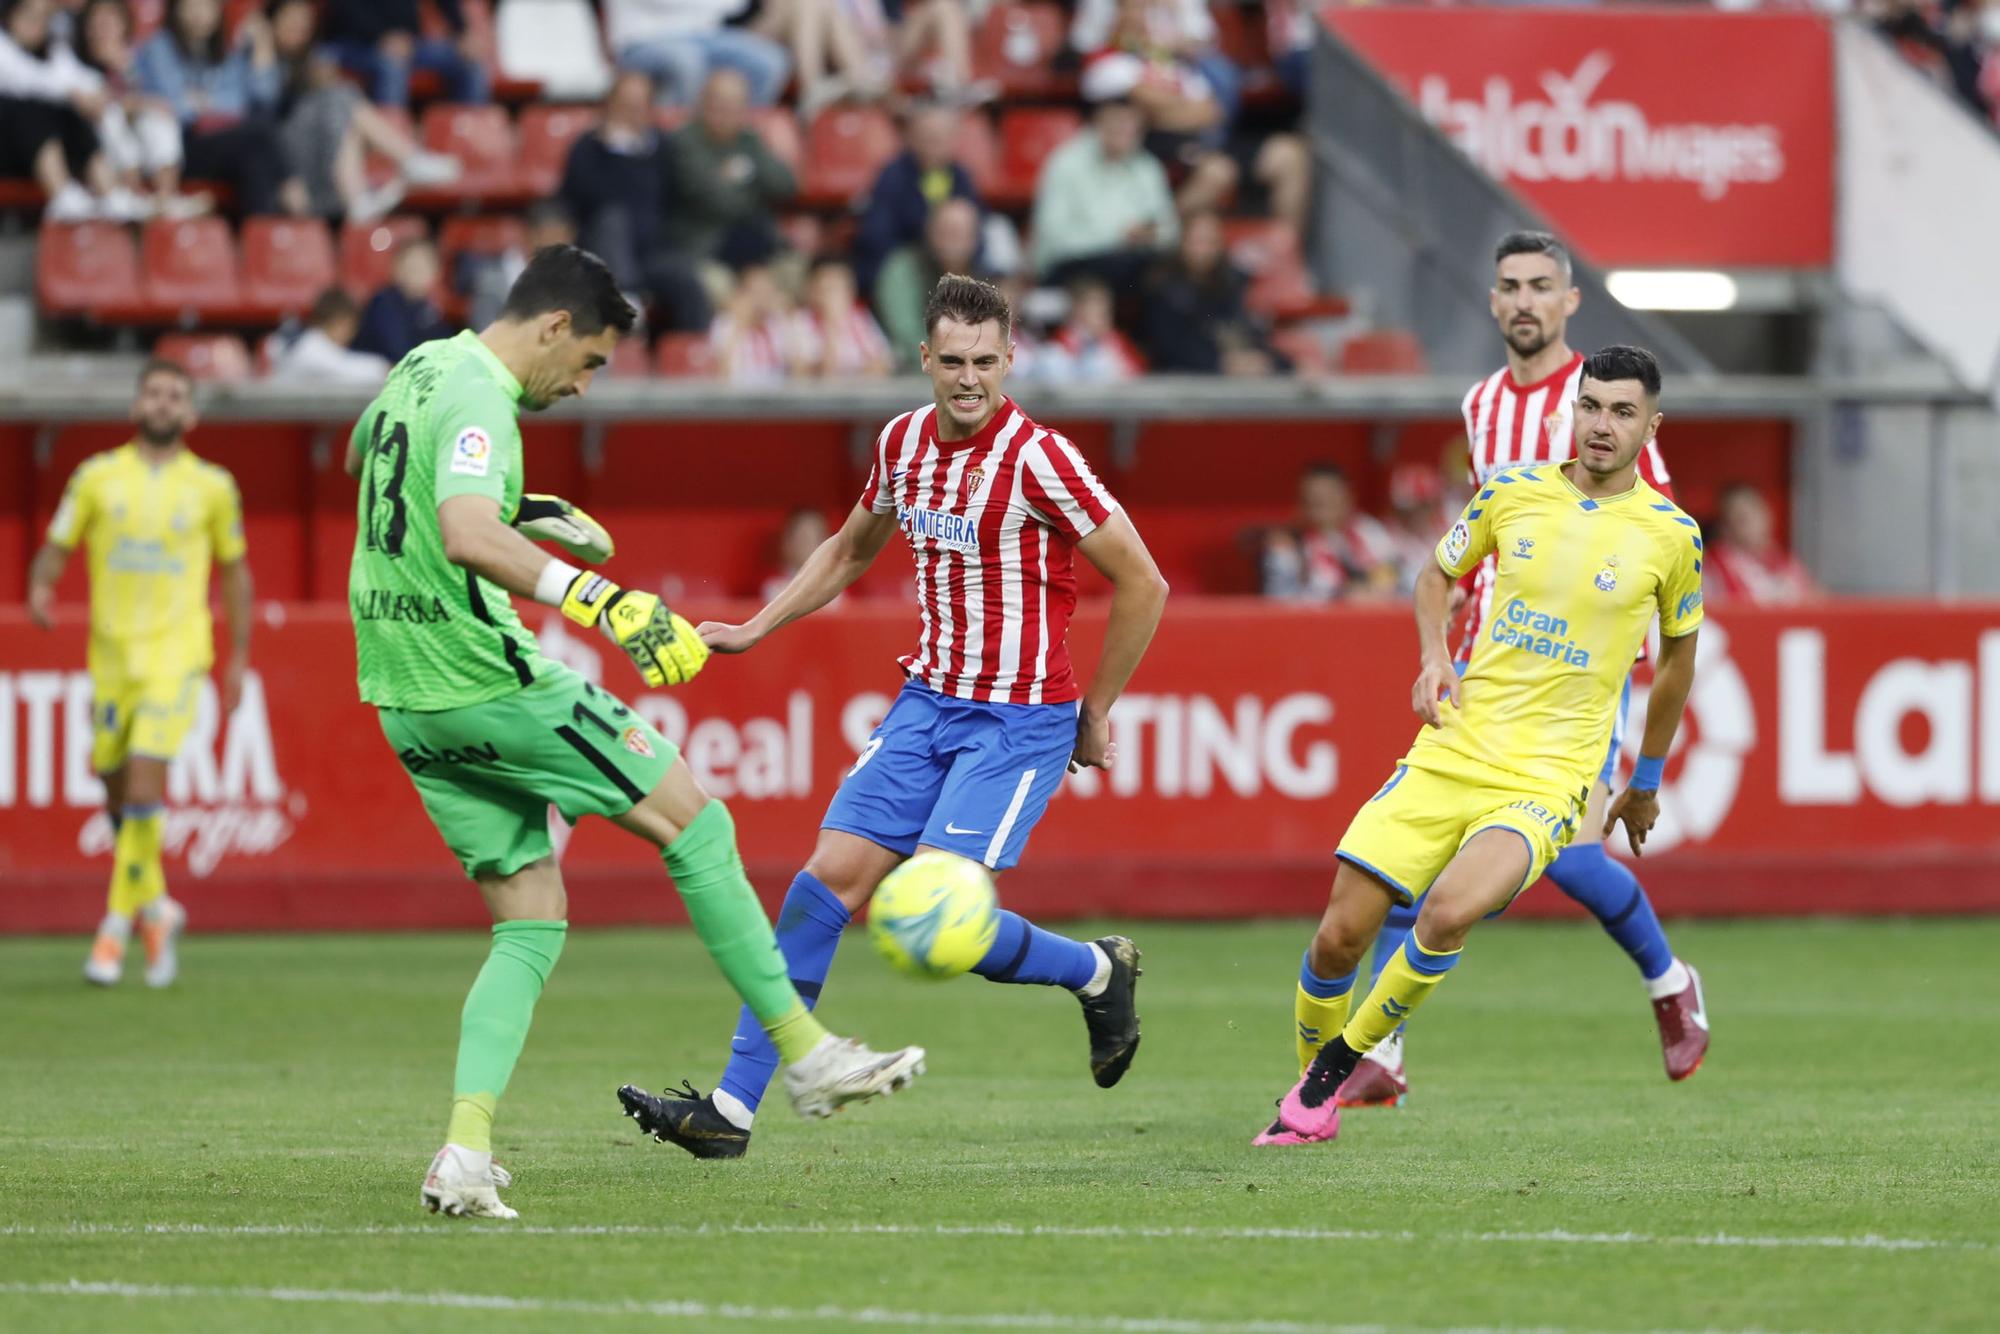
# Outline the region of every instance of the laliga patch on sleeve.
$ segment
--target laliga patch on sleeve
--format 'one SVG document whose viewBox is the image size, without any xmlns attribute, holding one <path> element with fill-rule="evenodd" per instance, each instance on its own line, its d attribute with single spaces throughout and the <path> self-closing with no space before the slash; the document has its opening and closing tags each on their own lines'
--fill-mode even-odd
<svg viewBox="0 0 2000 1334">
<path fill-rule="evenodd" d="M 455 474 L 483 477 L 488 475 L 492 453 L 490 437 L 483 429 L 469 425 L 458 434 L 453 449 L 449 471 Z"/>
<path fill-rule="evenodd" d="M 1457 565 L 1467 550 L 1470 540 L 1469 528 L 1464 520 L 1459 520 L 1452 528 L 1443 541 L 1442 550 L 1447 563 L 1453 566 Z"/>
</svg>

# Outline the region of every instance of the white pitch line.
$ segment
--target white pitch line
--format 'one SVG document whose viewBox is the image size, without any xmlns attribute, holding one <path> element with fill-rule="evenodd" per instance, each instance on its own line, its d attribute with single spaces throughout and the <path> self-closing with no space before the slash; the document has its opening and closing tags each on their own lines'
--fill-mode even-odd
<svg viewBox="0 0 2000 1334">
<path fill-rule="evenodd" d="M 165 1236 L 288 1237 L 447 1236 L 469 1228 L 492 1236 L 701 1237 L 725 1235 L 970 1237 L 1230 1241 L 1377 1241 L 1464 1244 L 1697 1247 L 1723 1249 L 1812 1249 L 1899 1252 L 1997 1252 L 2000 1242 L 1882 1236 L 1878 1234 L 1778 1236 L 1731 1234 L 1658 1235 L 1634 1232 L 1516 1231 L 1419 1232 L 1407 1230 L 1345 1229 L 1301 1227 L 1103 1226 L 988 1223 L 946 1224 L 778 1224 L 774 1223 L 662 1225 L 484 1225 L 422 1224 L 378 1225 L 143 1223 L 135 1224 L 76 1222 L 60 1226 L 0 1225 L 0 1236 Z"/>
<path fill-rule="evenodd" d="M 491 1312 L 720 1321 L 747 1321 L 913 1327 L 924 1329 L 958 1328 L 1087 1331 L 1103 1334 L 1388 1334 L 1382 1325 L 1332 1325 L 1266 1320 L 1218 1322 L 1168 1317 L 1078 1316 L 1046 1312 L 1004 1313 L 940 1313 L 879 1308 L 757 1306 L 689 1300 L 601 1301 L 515 1297 L 476 1293 L 163 1285 L 71 1280 L 66 1283 L 0 1283 L 0 1296 L 104 1297 L 161 1301 L 226 1300 L 302 1304 L 459 1309 Z M 1530 1334 L 1525 1330 L 1455 1328 L 1448 1334 Z M 1533 1334 L 1564 1334 L 1562 1330 L 1540 1329 Z"/>
</svg>

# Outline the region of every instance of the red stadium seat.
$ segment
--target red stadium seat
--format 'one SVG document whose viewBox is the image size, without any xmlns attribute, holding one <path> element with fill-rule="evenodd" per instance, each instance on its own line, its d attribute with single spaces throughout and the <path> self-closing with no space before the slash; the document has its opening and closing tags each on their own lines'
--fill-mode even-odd
<svg viewBox="0 0 2000 1334">
<path fill-rule="evenodd" d="M 1275 331 L 1270 338 L 1274 349 L 1289 358 L 1293 363 L 1295 373 L 1309 377 L 1324 375 L 1329 369 L 1330 361 L 1325 344 L 1320 337 L 1309 329 L 1295 327 Z"/>
<path fill-rule="evenodd" d="M 494 105 L 475 106 L 435 103 L 423 112 L 420 138 L 427 149 L 457 157 L 463 165 L 463 175 L 454 182 L 412 193 L 411 202 L 444 205 L 482 201 L 511 202 L 527 197 L 517 169 L 515 132 L 504 108 Z"/>
<path fill-rule="evenodd" d="M 715 375 L 715 362 L 707 335 L 699 333 L 671 333 L 660 337 L 656 350 L 656 366 L 658 373 L 664 376 L 680 378 L 707 378 Z"/>
<path fill-rule="evenodd" d="M 598 108 L 587 106 L 554 106 L 537 104 L 523 108 L 517 126 L 520 140 L 519 163 L 521 181 L 531 196 L 552 196 L 559 187 L 571 148 L 578 138 L 596 126 L 602 116 Z"/>
<path fill-rule="evenodd" d="M 800 169 L 803 152 L 797 120 L 789 109 L 779 106 L 753 108 L 750 114 L 750 125 L 775 156 L 796 174 Z M 677 129 L 686 125 L 689 117 L 682 115 Z"/>
<path fill-rule="evenodd" d="M 983 199 L 990 201 L 993 193 L 1001 180 L 1001 153 L 991 120 L 984 112 L 975 109 L 961 113 L 953 150 L 954 159 L 971 175 L 975 189 Z"/>
<path fill-rule="evenodd" d="M 146 224 L 141 233 L 142 293 L 144 304 L 152 309 L 138 319 L 189 319 L 227 322 L 251 318 L 245 310 L 236 249 L 227 221 L 214 216 L 179 220 L 157 219 Z"/>
<path fill-rule="evenodd" d="M 82 316 L 104 305 L 130 302 L 140 288 L 138 254 L 131 232 L 123 226 L 109 221 L 43 225 L 39 234 L 36 270 L 36 300 L 42 314 L 50 316 Z"/>
<path fill-rule="evenodd" d="M 648 350 L 643 338 L 635 335 L 628 335 L 620 338 L 603 373 L 619 380 L 633 380 L 646 378 L 652 373 L 648 362 Z"/>
<path fill-rule="evenodd" d="M 1428 369 L 1423 346 L 1412 333 L 1400 330 L 1384 330 L 1360 334 L 1349 339 L 1342 348 L 1339 365 L 1342 372 L 1350 374 L 1418 374 Z"/>
<path fill-rule="evenodd" d="M 1082 130 L 1082 116 L 1070 107 L 1010 108 L 1003 113 L 1000 125 L 1001 167 L 999 180 L 987 201 L 1000 207 L 1022 207 L 1032 203 L 1043 162 L 1058 147 Z"/>
<path fill-rule="evenodd" d="M 395 252 L 402 242 L 412 237 L 428 235 L 428 226 L 422 218 L 400 214 L 374 223 L 347 223 L 343 229 L 340 246 L 340 282 L 357 300 L 364 301 L 389 280 Z"/>
<path fill-rule="evenodd" d="M 447 299 L 440 303 L 445 312 L 454 319 L 463 318 L 467 300 L 460 290 L 458 260 L 463 255 L 494 256 L 525 244 L 523 223 L 517 217 L 505 215 L 453 216 L 444 221 L 439 236 L 439 251 L 444 284 L 450 291 Z"/>
<path fill-rule="evenodd" d="M 1281 322 L 1344 315 L 1349 307 L 1345 299 L 1316 293 L 1295 232 L 1276 219 L 1235 219 L 1225 223 L 1230 259 L 1252 279 L 1245 300 L 1249 310 Z"/>
<path fill-rule="evenodd" d="M 325 223 L 315 219 L 255 217 L 245 221 L 241 236 L 243 267 L 242 295 L 245 304 L 262 318 L 276 320 L 307 311 L 319 294 L 338 280 L 332 239 Z"/>
<path fill-rule="evenodd" d="M 243 340 L 234 334 L 216 333 L 172 334 L 161 337 L 154 346 L 154 355 L 181 364 L 197 381 L 237 382 L 251 378 L 253 371 L 250 353 Z"/>
<path fill-rule="evenodd" d="M 974 77 L 997 81 L 1006 97 L 1058 99 L 1075 94 L 1076 77 L 1054 70 L 1055 58 L 1065 45 L 1067 21 L 1060 5 L 1039 1 L 1035 3 L 1000 3 L 989 10 L 973 41 Z"/>
<path fill-rule="evenodd" d="M 871 187 L 884 165 L 901 150 L 900 137 L 886 112 L 874 107 L 838 107 L 822 112 L 808 129 L 804 165 L 800 182 L 801 200 L 810 206 L 834 208 L 848 206 Z"/>
</svg>

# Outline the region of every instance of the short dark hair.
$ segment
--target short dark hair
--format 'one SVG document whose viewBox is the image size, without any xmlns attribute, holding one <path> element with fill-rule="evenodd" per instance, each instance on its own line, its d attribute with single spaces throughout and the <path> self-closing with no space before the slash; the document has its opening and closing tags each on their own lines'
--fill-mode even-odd
<svg viewBox="0 0 2000 1334">
<path fill-rule="evenodd" d="M 963 324 L 976 326 L 991 320 L 998 320 L 1003 343 L 1011 339 L 1012 310 L 1005 294 L 994 284 L 963 274 L 946 274 L 938 279 L 928 299 L 924 314 L 926 338 L 933 336 L 941 318 L 949 317 Z"/>
<path fill-rule="evenodd" d="M 1658 399 L 1662 384 L 1660 367 L 1654 355 L 1645 349 L 1634 346 L 1614 345 L 1599 350 L 1586 358 L 1582 367 L 1582 377 L 1603 382 L 1637 380 L 1650 398 Z"/>
<path fill-rule="evenodd" d="M 353 317 L 358 314 L 359 308 L 353 297 L 342 287 L 335 285 L 321 292 L 312 305 L 307 322 L 311 327 L 322 327 L 336 320 Z"/>
<path fill-rule="evenodd" d="M 570 313 L 573 331 L 580 337 L 592 337 L 610 326 L 622 334 L 632 331 L 639 314 L 623 296 L 611 271 L 600 258 L 573 245 L 555 245 L 537 250 L 510 290 L 501 317 L 519 322 L 558 310 Z"/>
<path fill-rule="evenodd" d="M 153 376 L 163 374 L 175 376 L 181 380 L 192 390 L 194 383 L 194 377 L 187 367 L 181 363 L 166 357 L 152 356 L 144 363 L 136 384 L 141 391 Z"/>
<path fill-rule="evenodd" d="M 1518 230 L 1505 234 L 1496 245 L 1494 260 L 1496 266 L 1507 257 L 1519 254 L 1539 254 L 1548 256 L 1555 262 L 1566 280 L 1572 275 L 1572 259 L 1567 246 L 1554 234 L 1536 230 Z"/>
<path fill-rule="evenodd" d="M 1338 464 L 1324 459 L 1307 464 L 1301 474 L 1301 480 L 1314 477 L 1324 477 L 1346 484 L 1348 483 L 1347 472 Z"/>
</svg>

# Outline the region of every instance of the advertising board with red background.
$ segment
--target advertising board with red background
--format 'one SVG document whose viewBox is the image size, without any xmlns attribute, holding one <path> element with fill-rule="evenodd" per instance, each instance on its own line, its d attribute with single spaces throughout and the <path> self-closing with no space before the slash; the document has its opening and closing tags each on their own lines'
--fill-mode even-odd
<svg viewBox="0 0 2000 1334">
<path fill-rule="evenodd" d="M 1324 22 L 1399 86 L 1422 112 L 1492 176 L 1518 191 L 1595 262 L 1616 266 L 1823 267 L 1832 260 L 1835 119 L 1830 31 L 1825 20 L 1809 14 L 1734 14 L 1684 9 L 1594 9 L 1583 22 L 1574 8 L 1340 6 L 1323 10 Z"/>
<path fill-rule="evenodd" d="M 1705 914 L 1972 912 L 2000 907 L 2000 608 L 1868 602 L 1779 611 L 1715 609 L 1704 629 L 1696 688 L 1641 873 L 1664 912 Z M 1317 912 L 1335 844 L 1353 809 L 1379 786 L 1417 728 L 1407 704 L 1416 640 L 1405 608 L 1322 610 L 1178 597 L 1113 726 L 1121 751 L 1113 772 L 1069 779 L 1002 891 L 1010 905 L 1049 919 L 1090 914 L 1218 918 Z M 340 606 L 266 604 L 246 703 L 226 728 L 215 723 L 213 692 L 175 770 L 169 797 L 169 879 L 205 929 L 432 926 L 480 921 L 480 905 L 429 826 L 369 710 L 354 699 L 351 634 Z M 773 902 L 810 849 L 825 802 L 901 680 L 894 662 L 914 633 L 908 608 L 859 606 L 822 613 L 675 691 L 645 691 L 607 644 L 536 608 L 528 613 L 551 655 L 599 678 L 679 741 L 698 778 L 732 807 L 754 881 Z M 101 910 L 109 836 L 89 763 L 89 687 L 80 617 L 44 634 L 7 610 L 0 623 L 0 931 L 86 930 Z M 564 841 L 563 862 L 578 923 L 681 920 L 657 858 L 606 823 L 588 820 Z M 1085 603 L 1072 634 L 1081 663 L 1094 661 L 1104 604 Z M 1511 910 L 1520 916 L 1575 912 L 1567 898 L 1543 884 Z M 745 613 L 743 604 L 688 605 L 694 615 Z"/>
</svg>

